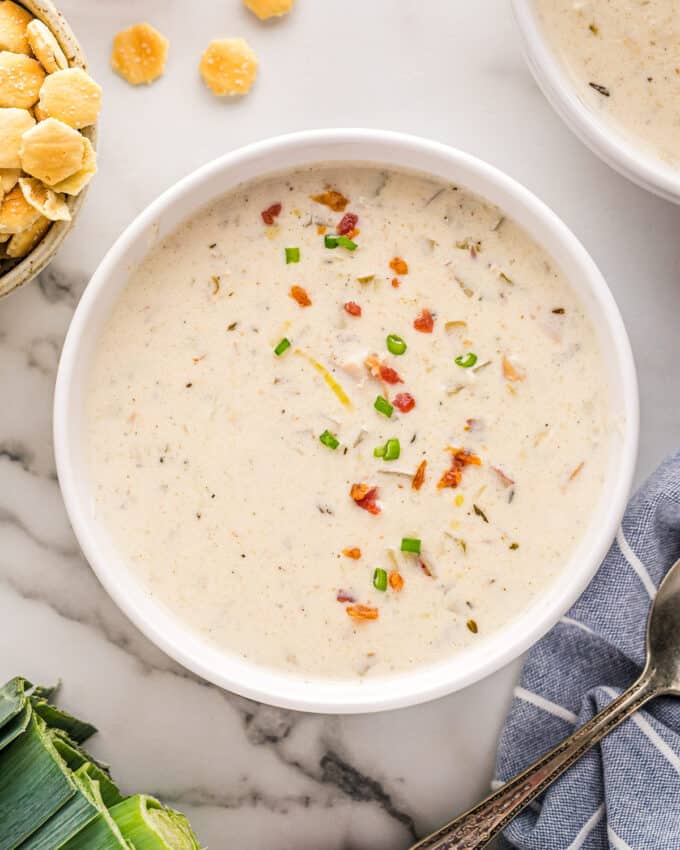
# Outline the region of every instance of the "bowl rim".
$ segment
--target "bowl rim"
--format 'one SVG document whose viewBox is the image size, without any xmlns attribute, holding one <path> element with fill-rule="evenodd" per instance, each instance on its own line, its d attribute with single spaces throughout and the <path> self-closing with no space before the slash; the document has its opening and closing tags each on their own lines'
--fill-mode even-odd
<svg viewBox="0 0 680 850">
<path fill-rule="evenodd" d="M 613 169 L 637 185 L 673 203 L 680 203 L 680 170 L 672 167 L 626 138 L 625 134 L 598 116 L 580 97 L 566 70 L 543 36 L 533 0 L 512 0 L 513 13 L 522 38 L 523 53 L 527 64 L 537 84 L 550 104 L 569 128 L 588 148 Z"/>
<path fill-rule="evenodd" d="M 632 352 L 619 310 L 599 270 L 575 236 L 550 209 L 517 181 L 476 157 L 437 142 L 397 132 L 359 129 L 329 129 L 297 132 L 257 142 L 218 157 L 174 184 L 143 210 L 121 234 L 100 263 L 82 297 L 69 328 L 59 364 L 54 399 L 54 447 L 59 482 L 72 527 L 86 557 L 105 589 L 136 627 L 172 658 L 202 677 L 226 689 L 268 704 L 305 711 L 329 713 L 363 713 L 409 706 L 440 697 L 478 681 L 513 661 L 555 624 L 586 587 L 612 543 L 627 502 L 636 461 L 638 433 L 638 386 Z M 131 574 L 105 561 L 97 541 L 96 524 L 89 512 L 88 488 L 77 476 L 70 456 L 76 449 L 74 418 L 69 415 L 76 395 L 79 352 L 91 314 L 96 311 L 98 298 L 134 246 L 156 227 L 161 216 L 197 188 L 209 187 L 219 174 L 265 160 L 260 175 L 281 171 L 276 157 L 309 144 L 319 148 L 346 145 L 354 152 L 371 145 L 389 151 L 399 148 L 405 162 L 409 151 L 431 156 L 495 186 L 499 194 L 506 194 L 553 235 L 577 262 L 611 334 L 613 359 L 619 376 L 625 421 L 611 494 L 598 505 L 600 523 L 593 532 L 589 557 L 576 564 L 573 571 L 562 570 L 555 582 L 562 594 L 553 591 L 550 604 L 538 603 L 486 639 L 479 650 L 457 654 L 443 662 L 370 682 L 319 680 L 278 673 L 215 650 L 192 635 L 191 630 L 162 611 L 160 603 L 151 603 L 138 585 L 130 592 Z M 200 204 L 189 204 L 184 220 L 222 192 L 208 192 Z M 354 156 L 355 161 L 380 162 L 377 156 Z M 341 159 L 314 155 L 306 163 Z M 472 663 L 460 663 L 464 654 Z"/>
<path fill-rule="evenodd" d="M 66 238 L 71 232 L 84 203 L 89 187 L 89 183 L 75 196 L 69 197 L 67 201 L 71 215 L 70 221 L 54 221 L 45 235 L 29 253 L 7 271 L 0 275 L 0 299 L 35 278 L 52 260 Z M 69 24 L 61 13 L 50 0 L 17 0 L 17 3 L 46 25 L 64 51 L 70 67 L 79 67 L 87 72 L 88 66 L 86 56 Z M 80 131 L 89 140 L 94 150 L 97 150 L 98 121 Z"/>
</svg>

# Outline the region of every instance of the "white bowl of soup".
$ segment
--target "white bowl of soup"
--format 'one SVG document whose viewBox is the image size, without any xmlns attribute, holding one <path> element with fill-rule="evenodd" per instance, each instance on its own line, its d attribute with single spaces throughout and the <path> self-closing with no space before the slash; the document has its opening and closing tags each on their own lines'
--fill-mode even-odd
<svg viewBox="0 0 680 850">
<path fill-rule="evenodd" d="M 676 44 L 680 34 L 672 4 L 641 4 L 632 0 L 513 0 L 514 13 L 522 36 L 525 56 L 533 76 L 549 102 L 569 127 L 592 151 L 613 168 L 638 185 L 670 201 L 680 203 L 680 138 L 677 120 L 680 78 Z"/>
<path fill-rule="evenodd" d="M 71 523 L 87 558 L 108 592 L 139 629 L 177 661 L 219 686 L 271 704 L 309 711 L 366 712 L 409 705 L 457 690 L 510 662 L 546 632 L 584 590 L 614 538 L 628 496 L 636 453 L 638 412 L 635 370 L 623 322 L 604 280 L 580 243 L 550 210 L 514 180 L 468 154 L 416 137 L 369 130 L 328 130 L 295 134 L 252 145 L 211 162 L 170 188 L 131 224 L 103 259 L 78 306 L 62 353 L 55 398 L 55 443 L 59 478 Z"/>
</svg>

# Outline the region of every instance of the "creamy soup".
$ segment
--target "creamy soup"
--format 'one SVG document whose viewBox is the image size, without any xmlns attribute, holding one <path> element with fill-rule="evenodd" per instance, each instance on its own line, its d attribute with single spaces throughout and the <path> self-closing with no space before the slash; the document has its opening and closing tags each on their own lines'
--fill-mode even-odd
<svg viewBox="0 0 680 850">
<path fill-rule="evenodd" d="M 152 249 L 132 276 L 111 314 L 94 356 L 87 402 L 87 440 L 97 515 L 150 593 L 214 645 L 260 664 L 318 677 L 380 676 L 450 656 L 493 632 L 523 611 L 550 584 L 587 525 L 600 492 L 607 458 L 609 421 L 606 383 L 596 336 L 580 302 L 548 255 L 499 210 L 458 187 L 370 166 L 319 166 L 245 185 L 209 206 Z"/>
<path fill-rule="evenodd" d="M 547 40 L 573 77 L 580 95 L 598 114 L 615 125 L 635 143 L 675 167 L 680 164 L 680 4 L 674 0 L 534 0 Z"/>
</svg>

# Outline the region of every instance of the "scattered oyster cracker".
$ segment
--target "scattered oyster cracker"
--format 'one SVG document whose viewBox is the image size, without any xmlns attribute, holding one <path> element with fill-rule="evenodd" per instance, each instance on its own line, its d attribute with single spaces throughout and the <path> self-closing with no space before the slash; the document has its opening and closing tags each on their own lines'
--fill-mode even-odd
<svg viewBox="0 0 680 850">
<path fill-rule="evenodd" d="M 220 96 L 234 96 L 247 94 L 257 77 L 258 61 L 256 54 L 243 38 L 226 38 L 211 41 L 202 56 L 199 68 L 201 75 L 213 94 Z"/>
<path fill-rule="evenodd" d="M 243 0 L 246 7 L 256 15 L 259 19 L 264 20 L 274 17 L 281 17 L 288 13 L 292 8 L 294 4 L 294 0 Z"/>
<path fill-rule="evenodd" d="M 150 84 L 164 73 L 169 44 L 168 40 L 149 23 L 138 23 L 116 34 L 114 38 L 111 59 L 111 67 L 131 85 Z"/>
</svg>

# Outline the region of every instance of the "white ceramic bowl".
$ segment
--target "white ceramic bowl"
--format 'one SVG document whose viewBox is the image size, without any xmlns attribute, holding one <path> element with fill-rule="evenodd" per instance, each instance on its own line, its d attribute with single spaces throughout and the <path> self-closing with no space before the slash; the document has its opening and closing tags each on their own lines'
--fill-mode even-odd
<svg viewBox="0 0 680 850">
<path fill-rule="evenodd" d="M 248 146 L 209 163 L 173 186 L 138 216 L 108 252 L 85 291 L 68 332 L 58 372 L 54 417 L 55 448 L 59 480 L 72 525 L 86 556 L 108 592 L 139 629 L 177 661 L 216 684 L 267 703 L 304 710 L 330 712 L 365 712 L 410 705 L 454 691 L 479 679 L 515 659 L 553 625 L 586 587 L 613 539 L 628 496 L 636 455 L 638 424 L 637 380 L 630 347 L 618 309 L 595 264 L 565 225 L 529 191 L 494 168 L 466 154 L 437 143 L 394 133 L 360 130 L 329 130 L 294 134 Z M 89 365 L 106 319 L 134 267 L 151 247 L 201 207 L 243 181 L 271 172 L 324 161 L 360 161 L 419 170 L 468 188 L 500 206 L 548 250 L 578 292 L 598 332 L 608 374 L 612 405 L 623 426 L 612 437 L 611 454 L 604 489 L 587 531 L 557 579 L 521 617 L 472 648 L 445 661 L 389 678 L 358 681 L 307 681 L 299 676 L 267 670 L 211 647 L 150 596 L 124 562 L 94 513 L 84 448 L 84 397 Z"/>
<path fill-rule="evenodd" d="M 522 36 L 524 52 L 527 63 L 537 83 L 552 106 L 569 127 L 593 152 L 614 169 L 638 185 L 674 203 L 680 203 L 680 172 L 634 143 L 615 127 L 600 116 L 580 97 L 570 76 L 544 38 L 534 6 L 533 0 L 512 0 L 514 14 Z"/>
</svg>

